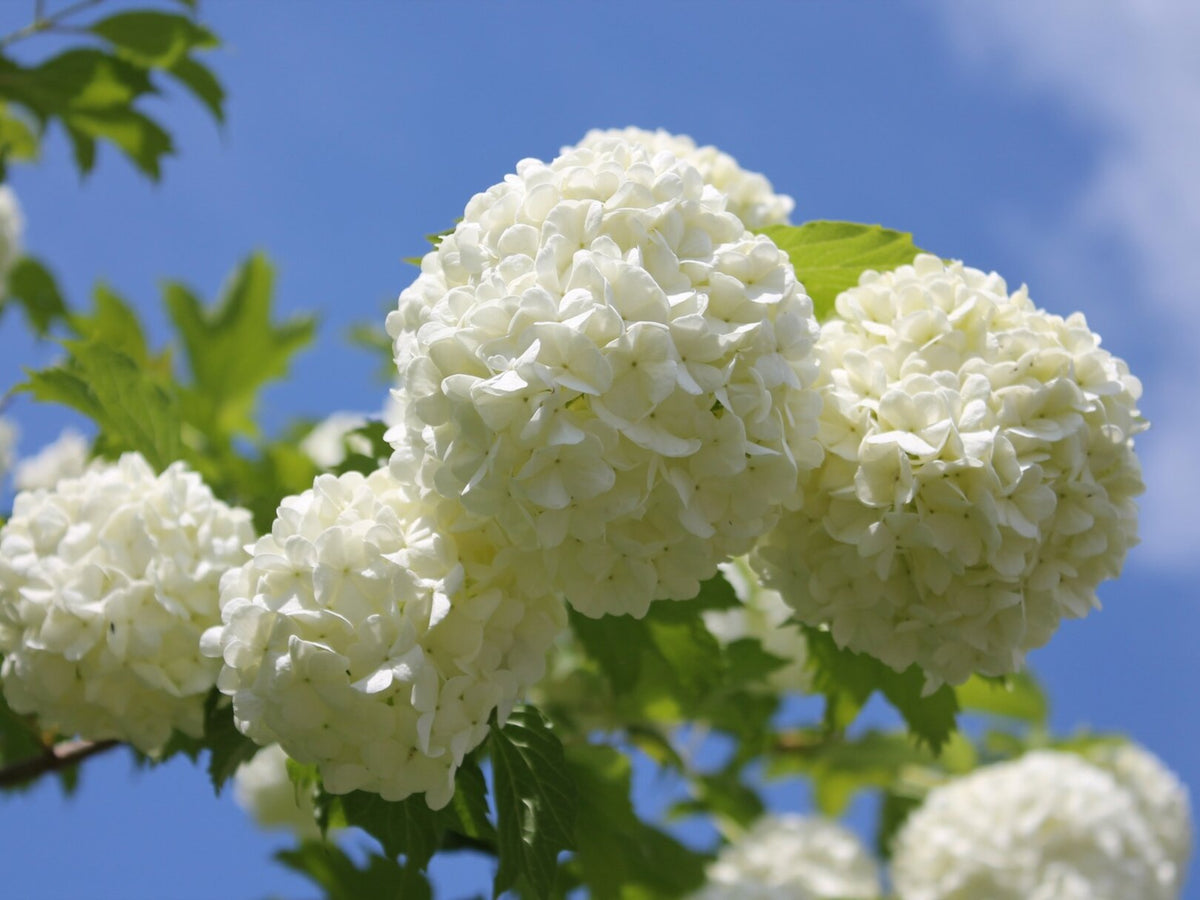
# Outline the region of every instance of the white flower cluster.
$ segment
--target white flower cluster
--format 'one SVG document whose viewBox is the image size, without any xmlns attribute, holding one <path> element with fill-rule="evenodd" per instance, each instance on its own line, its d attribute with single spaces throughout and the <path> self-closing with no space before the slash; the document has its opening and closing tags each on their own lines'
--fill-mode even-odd
<svg viewBox="0 0 1200 900">
<path fill-rule="evenodd" d="M 7 276 L 14 263 L 23 253 L 22 242 L 24 223 L 20 207 L 15 194 L 7 185 L 0 185 L 0 298 L 7 294 Z"/>
<path fill-rule="evenodd" d="M 692 900 L 874 900 L 881 896 L 879 867 L 857 836 L 846 828 L 832 821 L 795 815 L 765 816 L 735 843 L 724 847 L 708 870 L 708 883 Z"/>
<path fill-rule="evenodd" d="M 769 225 L 787 223 L 795 201 L 789 196 L 775 193 L 769 180 L 763 174 L 743 170 L 734 158 L 710 145 L 698 147 L 693 139 L 684 135 L 674 135 L 662 129 L 650 131 L 632 127 L 621 129 L 592 129 L 577 146 L 593 150 L 602 149 L 616 141 L 640 145 L 653 154 L 665 151 L 694 166 L 700 173 L 706 184 L 710 184 L 726 197 L 726 209 L 743 221 L 747 228 L 756 229 Z M 561 152 L 568 153 L 574 148 L 565 147 Z"/>
<path fill-rule="evenodd" d="M 1109 772 L 1132 797 L 1139 811 L 1176 867 L 1181 880 L 1191 855 L 1193 832 L 1191 806 L 1187 789 L 1173 772 L 1149 751 L 1133 743 L 1121 742 L 1113 744 L 1100 744 L 1088 750 L 1085 755 L 1089 762 Z"/>
<path fill-rule="evenodd" d="M 296 761 L 318 765 L 325 789 L 336 794 L 362 789 L 394 801 L 422 791 L 432 809 L 445 805 L 453 794 L 454 774 L 466 754 L 484 740 L 494 711 L 502 722 L 523 688 L 542 676 L 546 649 L 566 623 L 563 605 L 553 598 L 531 598 L 516 591 L 514 567 L 478 533 L 443 534 L 385 468 L 369 475 L 318 476 L 311 491 L 283 500 L 271 532 L 255 543 L 250 561 L 221 580 L 222 625 L 209 630 L 202 640 L 203 651 L 224 660 L 217 687 L 233 698 L 235 723 L 260 745 L 277 742 Z"/>
<path fill-rule="evenodd" d="M 820 337 L 823 465 L 804 481 L 801 511 L 787 514 L 762 545 L 754 563 L 808 624 L 828 624 L 838 644 L 875 656 L 899 671 L 916 662 L 926 671 L 929 686 L 962 682 L 973 672 L 996 676 L 1018 670 L 1027 650 L 1045 644 L 1064 617 L 1082 617 L 1097 604 L 1094 590 L 1103 579 L 1117 576 L 1127 550 L 1136 542 L 1136 496 L 1144 489 L 1131 438 L 1146 427 L 1135 406 L 1142 388 L 1123 362 L 1104 350 L 1080 313 L 1065 319 L 1034 308 L 1023 288 L 1010 296 L 1001 277 L 922 255 L 912 264 L 884 274 L 870 272 L 837 299 L 837 316 L 825 323 Z"/>
<path fill-rule="evenodd" d="M 234 795 L 237 802 L 263 830 L 282 829 L 290 831 L 302 840 L 320 838 L 320 830 L 316 822 L 314 800 L 311 794 L 300 791 L 292 781 L 287 770 L 287 756 L 278 744 L 273 744 L 258 751 L 252 759 L 237 768 L 233 781 Z"/>
<path fill-rule="evenodd" d="M 768 240 L 749 233 L 695 168 L 671 155 L 616 140 L 597 150 L 576 149 L 547 164 L 524 159 L 514 175 L 471 200 L 454 232 L 423 259 L 421 274 L 387 319 L 402 383 L 397 395 L 405 411 L 405 425 L 391 430 L 398 475 L 412 466 L 421 489 L 455 511 L 446 515 L 496 527 L 499 544 L 531 550 L 522 570 L 531 591 L 560 591 L 581 613 L 643 615 L 652 599 L 692 597 L 722 559 L 741 553 L 774 522 L 784 499 L 793 495 L 797 469 L 815 466 L 821 455 L 815 440 L 818 397 L 809 387 L 816 375 L 813 308 L 785 255 Z"/>
<path fill-rule="evenodd" d="M 174 727 L 196 737 L 201 733 L 203 700 L 214 683 L 218 666 L 199 652 L 200 634 L 218 618 L 218 583 L 223 573 L 245 559 L 244 545 L 253 537 L 249 513 L 218 501 L 197 474 L 176 462 L 158 477 L 141 455 L 129 453 L 115 463 L 96 463 L 80 477 L 60 480 L 54 489 L 18 493 L 12 517 L 0 531 L 0 647 L 4 693 L 14 711 L 36 714 L 46 727 L 92 739 L 121 738 L 150 753 L 162 747 Z"/>
<path fill-rule="evenodd" d="M 39 489 L 52 489 L 63 478 L 76 478 L 82 475 L 86 469 L 91 455 L 89 441 L 75 430 L 67 429 L 55 440 L 30 457 L 21 459 L 14 470 L 14 486 L 19 491 L 31 491 Z"/>
<path fill-rule="evenodd" d="M 791 621 L 793 611 L 776 591 L 764 587 L 747 560 L 744 556 L 718 565 L 720 571 L 733 588 L 742 605 L 725 610 L 705 610 L 702 615 L 707 628 L 723 646 L 746 637 L 758 640 L 765 651 L 788 662 L 767 676 L 767 685 L 777 691 L 808 692 L 811 688 L 811 677 L 805 668 L 807 657 L 807 642 L 799 627 Z"/>
<path fill-rule="evenodd" d="M 893 843 L 892 880 L 900 900 L 1130 900 L 1178 900 L 1184 872 L 1155 830 L 1163 823 L 1148 822 L 1135 796 L 1114 775 L 1071 753 L 1038 751 L 1014 761 L 990 766 L 934 789 L 901 828 Z"/>
</svg>

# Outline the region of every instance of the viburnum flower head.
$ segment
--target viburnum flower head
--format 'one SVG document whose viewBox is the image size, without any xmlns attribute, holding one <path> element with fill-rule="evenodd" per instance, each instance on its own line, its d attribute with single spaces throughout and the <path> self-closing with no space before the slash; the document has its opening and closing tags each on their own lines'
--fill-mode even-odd
<svg viewBox="0 0 1200 900">
<path fill-rule="evenodd" d="M 278 742 L 293 760 L 318 766 L 325 789 L 336 794 L 362 789 L 394 801 L 422 791 L 432 809 L 445 805 L 453 794 L 454 774 L 466 755 L 486 737 L 494 711 L 502 722 L 523 689 L 542 675 L 546 649 L 566 623 L 560 600 L 521 595 L 509 560 L 476 532 L 445 535 L 386 468 L 367 476 L 357 473 L 318 476 L 311 490 L 283 500 L 271 532 L 256 541 L 250 561 L 221 580 L 222 625 L 204 634 L 203 651 L 224 660 L 217 687 L 232 697 L 237 728 L 262 745 Z"/>
<path fill-rule="evenodd" d="M 925 670 L 929 690 L 942 682 L 961 683 L 973 672 L 995 676 L 1018 671 L 1028 650 L 1046 644 L 1064 617 L 1081 618 L 1097 605 L 1095 590 L 1100 581 L 1118 575 L 1127 550 L 1136 543 L 1136 497 L 1144 488 L 1131 439 L 1147 426 L 1135 408 L 1142 388 L 1123 362 L 1104 350 L 1080 313 L 1064 319 L 1035 308 L 1023 288 L 1010 295 L 1001 277 L 924 255 L 890 273 L 865 272 L 857 287 L 841 293 L 820 337 L 823 465 L 802 480 L 803 502 L 765 538 L 755 557 L 756 568 L 809 625 L 828 625 L 837 644 L 875 656 L 899 671 L 915 663 Z"/>
<path fill-rule="evenodd" d="M 935 788 L 899 830 L 893 844 L 892 878 L 899 900 L 1130 900 L 1179 900 L 1183 874 L 1128 790 L 1112 774 L 1071 753 L 1037 751 L 1013 761 L 989 766 Z"/>
<path fill-rule="evenodd" d="M 1123 741 L 1115 743 L 1102 743 L 1086 750 L 1084 754 L 1088 761 L 1110 773 L 1131 796 L 1143 817 L 1155 834 L 1182 879 L 1190 859 L 1194 832 L 1189 792 L 1174 773 L 1152 753 L 1135 743 Z"/>
<path fill-rule="evenodd" d="M 503 544 L 532 550 L 521 571 L 530 582 L 562 593 L 584 614 L 644 613 L 652 599 L 692 597 L 720 560 L 741 553 L 775 521 L 783 499 L 793 496 L 797 470 L 817 464 L 814 338 L 812 307 L 784 254 L 767 239 L 750 234 L 693 166 L 664 151 L 653 155 L 640 145 L 613 140 L 600 149 L 574 149 L 548 164 L 525 159 L 505 181 L 472 198 L 455 230 L 424 258 L 420 278 L 402 294 L 386 325 L 394 341 L 406 424 L 390 431 L 396 471 L 473 522 L 495 527 Z"/>
<path fill-rule="evenodd" d="M 218 620 L 218 583 L 222 574 L 245 559 L 244 545 L 254 538 L 249 513 L 218 501 L 197 474 L 176 462 L 158 476 L 140 454 L 127 453 L 116 462 L 98 461 L 79 477 L 60 480 L 53 489 L 18 493 L 12 517 L 0 531 L 0 647 L 4 693 L 16 712 L 36 714 L 43 727 L 92 739 L 120 738 L 151 754 L 162 747 L 174 727 L 192 736 L 201 735 L 204 698 L 213 685 L 219 665 L 199 653 L 201 633 Z"/>
<path fill-rule="evenodd" d="M 59 437 L 32 456 L 21 460 L 14 469 L 13 479 L 15 488 L 19 491 L 29 491 L 39 489 L 52 489 L 61 479 L 81 476 L 86 469 L 91 456 L 90 441 L 72 429 L 65 429 Z"/>
<path fill-rule="evenodd" d="M 879 866 L 857 836 L 840 824 L 825 819 L 795 815 L 763 816 L 742 838 L 721 850 L 715 862 L 708 867 L 708 884 L 693 896 L 693 900 L 874 900 L 881 896 Z"/>
<path fill-rule="evenodd" d="M 588 132 L 577 147 L 601 150 L 615 141 L 640 145 L 653 153 L 666 151 L 694 166 L 706 182 L 716 188 L 726 199 L 726 209 L 743 221 L 747 228 L 756 229 L 767 225 L 787 223 L 795 201 L 789 196 L 775 193 L 769 180 L 763 174 L 744 170 L 733 157 L 710 145 L 698 146 L 690 136 L 672 134 L 662 129 L 652 131 L 631 127 L 620 129 L 594 129 Z M 560 152 L 567 153 L 574 149 L 567 147 Z"/>
</svg>

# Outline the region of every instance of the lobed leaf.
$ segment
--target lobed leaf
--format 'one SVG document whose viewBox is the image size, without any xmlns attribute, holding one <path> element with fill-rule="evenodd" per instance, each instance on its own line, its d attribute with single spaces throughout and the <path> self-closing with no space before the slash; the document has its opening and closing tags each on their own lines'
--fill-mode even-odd
<svg viewBox="0 0 1200 900">
<path fill-rule="evenodd" d="M 943 685 L 928 695 L 924 694 L 925 675 L 916 664 L 899 674 L 872 657 L 838 647 L 829 632 L 805 626 L 809 655 L 809 668 L 814 673 L 814 687 L 826 697 L 826 726 L 838 732 L 848 726 L 875 691 L 879 690 L 901 714 L 914 738 L 920 743 L 926 743 L 936 754 L 955 731 L 958 702 L 953 688 Z"/>
<path fill-rule="evenodd" d="M 577 798 L 575 786 L 560 743 L 541 714 L 531 706 L 515 708 L 504 728 L 493 728 L 489 741 L 493 766 L 499 864 L 493 885 L 496 897 L 522 880 L 536 898 L 550 898 L 555 882 L 557 857 L 560 851 L 573 848 L 575 844 Z"/>
<path fill-rule="evenodd" d="M 860 275 L 867 270 L 885 271 L 912 262 L 920 250 L 913 244 L 911 234 L 877 226 L 847 222 L 818 220 L 798 225 L 770 225 L 760 230 L 788 255 L 799 279 L 812 299 L 817 319 L 821 322 L 832 313 L 837 295 L 858 283 Z"/>
</svg>

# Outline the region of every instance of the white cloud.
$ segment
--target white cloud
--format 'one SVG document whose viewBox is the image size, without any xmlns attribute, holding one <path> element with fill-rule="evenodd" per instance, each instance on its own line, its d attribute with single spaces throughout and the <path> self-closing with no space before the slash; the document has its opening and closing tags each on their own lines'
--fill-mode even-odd
<svg viewBox="0 0 1200 900">
<path fill-rule="evenodd" d="M 1200 26 L 1200 5 L 1188 0 L 1113 0 L 1099 5 L 1091 0 L 997 0 L 969 3 L 941 0 L 951 42 L 967 63 L 1029 91 L 1057 100 L 1067 114 L 1096 137 L 1098 158 L 1072 208 L 1048 227 L 1036 226 L 1038 269 L 1056 284 L 1078 282 L 1078 272 L 1095 270 L 1095 254 L 1113 246 L 1133 264 L 1132 278 L 1128 284 L 1088 283 L 1087 313 L 1098 303 L 1113 304 L 1112 321 L 1129 318 L 1133 306 L 1153 321 L 1153 346 L 1128 354 L 1126 337 L 1113 350 L 1129 356 L 1148 387 L 1143 407 L 1150 415 L 1154 429 L 1138 442 L 1149 488 L 1142 504 L 1143 547 L 1136 554 L 1141 562 L 1181 570 L 1200 571 L 1200 542 L 1193 524 L 1200 501 L 1200 295 Z"/>
</svg>

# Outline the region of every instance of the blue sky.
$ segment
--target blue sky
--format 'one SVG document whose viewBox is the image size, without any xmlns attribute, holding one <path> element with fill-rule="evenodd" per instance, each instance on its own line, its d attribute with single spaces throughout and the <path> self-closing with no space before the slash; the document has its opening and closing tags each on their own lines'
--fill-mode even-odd
<svg viewBox="0 0 1200 900">
<path fill-rule="evenodd" d="M 56 139 L 38 167 L 14 168 L 10 179 L 25 209 L 27 246 L 52 265 L 76 303 L 101 279 L 135 302 L 162 336 L 156 284 L 167 278 L 187 281 L 209 297 L 244 254 L 263 248 L 278 265 L 280 308 L 321 312 L 321 343 L 297 361 L 292 380 L 268 394 L 265 421 L 381 406 L 384 388 L 372 379 L 373 361 L 341 338 L 349 322 L 377 320 L 415 273 L 402 259 L 423 252 L 423 235 L 450 225 L 471 195 L 501 179 L 524 156 L 550 157 L 594 126 L 663 127 L 719 146 L 797 200 L 793 219 L 846 218 L 912 230 L 920 246 L 1029 284 L 1035 303 L 1062 314 L 1078 309 L 1146 384 L 1142 407 L 1154 427 L 1138 440 L 1149 488 L 1142 504 L 1143 538 L 1120 581 L 1101 588 L 1104 611 L 1066 626 L 1032 661 L 1052 692 L 1056 728 L 1124 729 L 1161 756 L 1191 784 L 1200 786 L 1200 728 L 1190 706 L 1200 667 L 1193 639 L 1200 623 L 1195 597 L 1200 565 L 1194 521 L 1200 473 L 1192 458 L 1200 430 L 1192 396 L 1197 371 L 1200 187 L 1193 156 L 1200 143 L 1200 15 L 1183 0 L 1114 0 L 1100 16 L 1088 2 L 789 2 L 425 3 L 204 0 L 204 16 L 228 45 L 211 59 L 230 92 L 228 125 L 218 130 L 187 97 L 167 96 L 160 106 L 181 150 L 155 187 L 110 153 L 82 184 Z M 269 849 L 285 842 L 255 832 L 228 797 L 215 801 L 202 774 L 183 765 L 135 775 L 123 757 L 91 763 L 79 796 L 64 804 L 51 784 L 0 804 L 6 891 L 18 897 L 257 897 L 316 893 L 268 860 Z M 32 345 L 13 315 L 0 324 L 0 391 L 52 356 L 52 347 Z M 22 450 L 31 453 L 58 433 L 68 416 L 21 400 L 10 409 L 23 428 Z M 466 897 L 479 873 L 440 867 L 441 898 Z M 0 3 L 0 34 L 27 23 L 33 2 Z M 1200 899 L 1200 878 L 1185 893 Z"/>
</svg>

